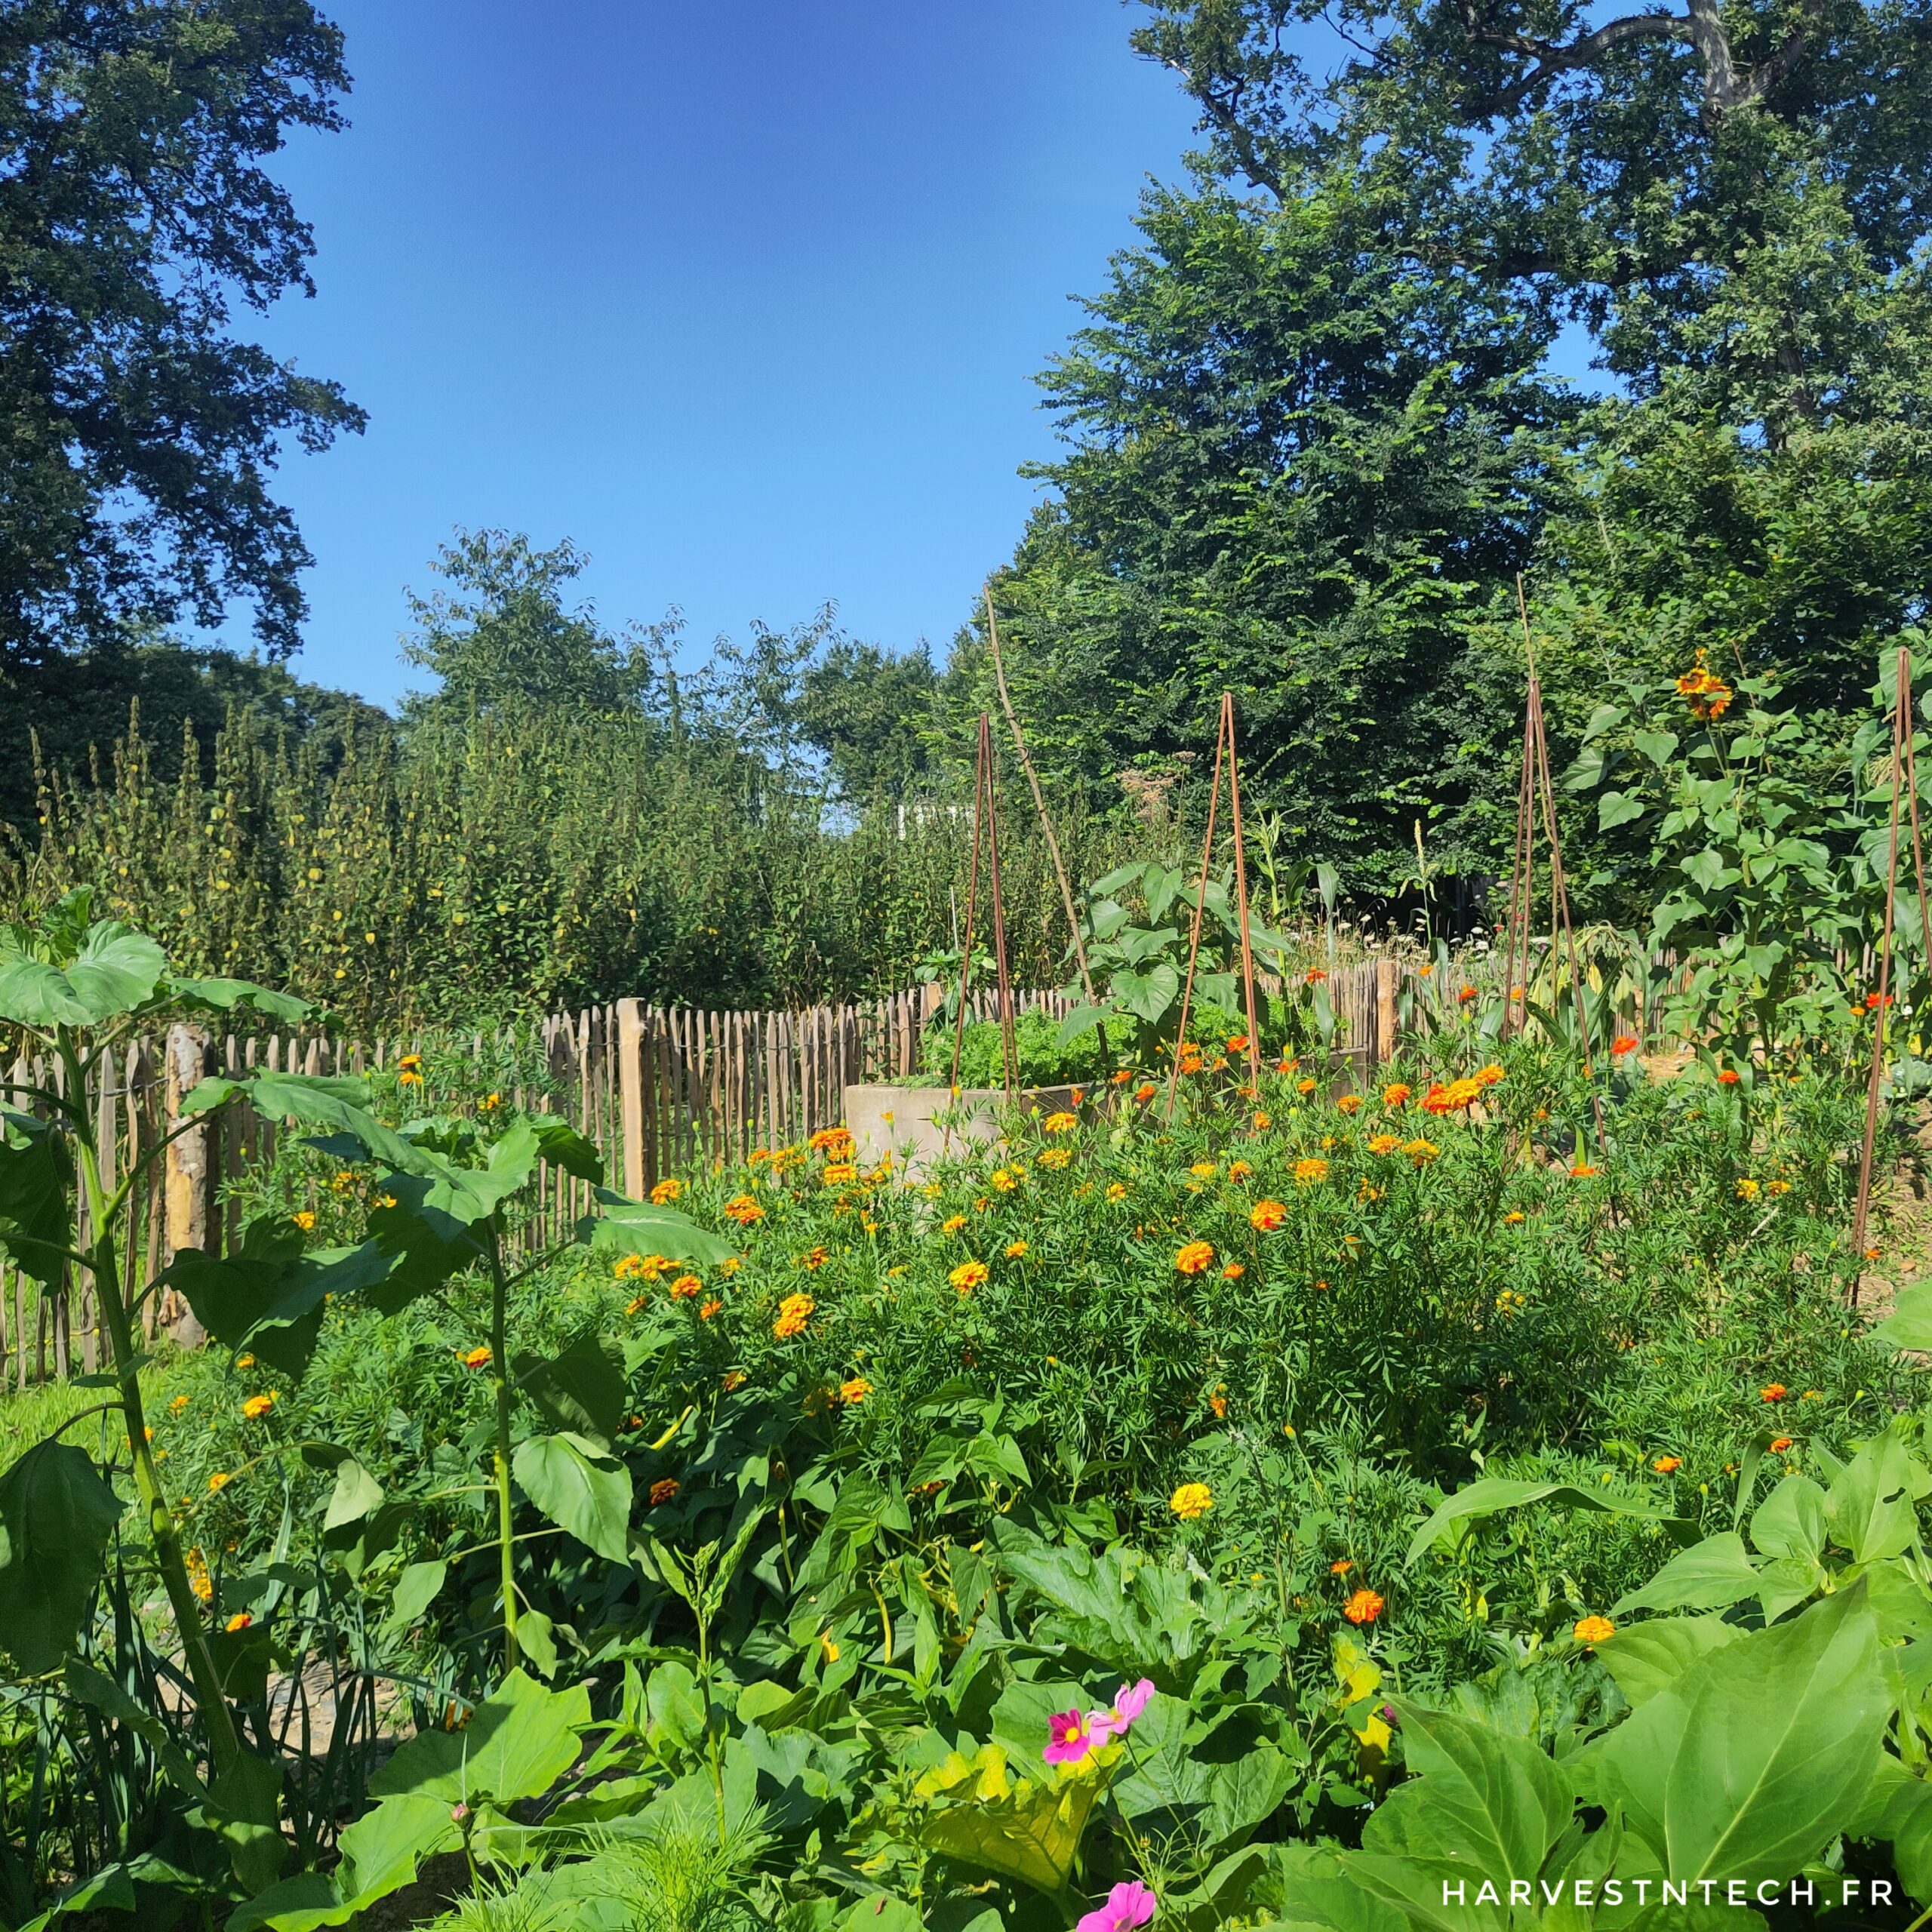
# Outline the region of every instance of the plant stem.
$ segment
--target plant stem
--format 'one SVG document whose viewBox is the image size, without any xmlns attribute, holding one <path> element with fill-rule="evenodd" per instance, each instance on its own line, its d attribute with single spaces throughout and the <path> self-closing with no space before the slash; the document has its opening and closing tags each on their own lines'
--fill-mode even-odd
<svg viewBox="0 0 1932 1932">
<path fill-rule="evenodd" d="M 512 1399 L 506 1344 L 506 1284 L 500 1259 L 500 1228 L 494 1214 L 488 1222 L 492 1295 L 491 1342 L 496 1413 L 494 1479 L 497 1493 L 506 1672 L 518 1667 L 517 1601 L 514 1576 L 510 1432 Z"/>
<path fill-rule="evenodd" d="M 94 1235 L 88 1256 L 100 1318 L 107 1328 L 137 1484 L 159 1575 L 170 1601 L 217 1777 L 226 1770 L 238 1755 L 241 1746 L 187 1571 L 186 1560 L 148 1440 L 131 1321 L 121 1296 L 111 1215 L 90 1124 L 82 1109 L 73 1129 Z M 80 1059 L 64 1028 L 57 1041 L 74 1093 L 84 1092 Z"/>
</svg>

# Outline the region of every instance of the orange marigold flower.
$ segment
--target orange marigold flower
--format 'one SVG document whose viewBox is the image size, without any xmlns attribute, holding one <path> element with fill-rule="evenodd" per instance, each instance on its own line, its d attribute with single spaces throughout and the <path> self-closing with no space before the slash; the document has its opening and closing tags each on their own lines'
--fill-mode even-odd
<svg viewBox="0 0 1932 1932">
<path fill-rule="evenodd" d="M 1310 968 L 1305 975 L 1305 983 L 1312 985 L 1326 980 L 1330 976 L 1325 969 Z"/>
<path fill-rule="evenodd" d="M 1297 1082 L 1297 1091 L 1306 1096 L 1315 1091 L 1317 1083 L 1313 1078 L 1305 1077 Z"/>
<path fill-rule="evenodd" d="M 1351 1094 L 1341 1097 L 1337 1102 L 1338 1109 L 1345 1115 L 1352 1115 L 1358 1109 L 1362 1103 L 1360 1095 Z"/>
<path fill-rule="evenodd" d="M 487 1346 L 478 1346 L 466 1352 L 462 1358 L 463 1366 L 473 1370 L 488 1365 L 492 1360 L 492 1350 Z"/>
<path fill-rule="evenodd" d="M 989 1269 L 984 1262 L 974 1259 L 959 1265 L 950 1271 L 947 1279 L 959 1295 L 965 1296 L 989 1278 Z"/>
<path fill-rule="evenodd" d="M 1440 1148 L 1424 1139 L 1417 1138 L 1404 1143 L 1401 1151 L 1410 1159 L 1414 1165 L 1419 1169 L 1432 1163 L 1439 1157 Z"/>
<path fill-rule="evenodd" d="M 1266 1111 L 1257 1111 L 1253 1117 L 1252 1125 L 1255 1131 L 1266 1131 L 1271 1126 L 1271 1116 Z"/>
<path fill-rule="evenodd" d="M 721 1386 L 724 1393 L 734 1392 L 749 1379 L 745 1371 L 734 1370 L 726 1373 L 721 1377 Z"/>
<path fill-rule="evenodd" d="M 1294 1177 L 1298 1186 L 1308 1186 L 1318 1184 L 1327 1180 L 1330 1164 L 1327 1160 L 1309 1156 L 1297 1161 L 1294 1170 Z"/>
<path fill-rule="evenodd" d="M 694 1274 L 685 1274 L 674 1279 L 669 1285 L 669 1293 L 673 1299 L 692 1299 L 698 1296 L 701 1291 L 703 1284 L 700 1278 Z"/>
<path fill-rule="evenodd" d="M 1174 1265 L 1176 1271 L 1183 1275 L 1193 1275 L 1202 1273 L 1214 1263 L 1215 1252 L 1213 1244 L 1204 1241 L 1195 1241 L 1186 1244 L 1177 1254 Z"/>
<path fill-rule="evenodd" d="M 1411 1097 L 1412 1089 L 1407 1083 L 1396 1082 L 1384 1088 L 1380 1099 L 1385 1108 L 1397 1108 L 1406 1103 Z"/>
<path fill-rule="evenodd" d="M 242 1406 L 242 1412 L 245 1418 L 250 1420 L 258 1420 L 266 1415 L 273 1406 L 277 1398 L 274 1391 L 253 1395 L 245 1399 Z"/>
<path fill-rule="evenodd" d="M 1343 1614 L 1347 1620 L 1359 1626 L 1374 1623 L 1385 1607 L 1385 1600 L 1380 1594 L 1372 1589 L 1364 1587 L 1354 1591 L 1343 1607 Z"/>
<path fill-rule="evenodd" d="M 651 1506 L 661 1506 L 673 1500 L 680 1494 L 681 1484 L 676 1479 L 665 1478 L 654 1481 L 648 1494 Z"/>
<path fill-rule="evenodd" d="M 1240 1279 L 1244 1274 L 1245 1271 L 1244 1266 L 1238 1263 L 1229 1263 L 1221 1270 L 1223 1278 L 1231 1281 Z"/>
<path fill-rule="evenodd" d="M 1355 1567 L 1353 1561 L 1346 1557 L 1334 1561 L 1330 1567 L 1331 1574 L 1338 1577 L 1345 1576 L 1350 1573 Z"/>
<path fill-rule="evenodd" d="M 1591 1646 L 1606 1641 L 1615 1634 L 1615 1626 L 1611 1619 L 1598 1615 L 1591 1615 L 1578 1620 L 1574 1627 L 1573 1635 L 1577 1641 L 1586 1646 Z"/>
<path fill-rule="evenodd" d="M 1158 1089 L 1154 1082 L 1143 1081 L 1136 1088 L 1134 1097 L 1139 1102 L 1144 1103 L 1152 1100 L 1156 1095 Z"/>
<path fill-rule="evenodd" d="M 1761 1400 L 1767 1403 L 1778 1403 L 1785 1400 L 1789 1392 L 1786 1386 L 1780 1383 L 1774 1382 L 1764 1386 L 1760 1391 Z"/>
<path fill-rule="evenodd" d="M 305 1233 L 314 1232 L 317 1221 L 317 1217 L 314 1211 L 304 1210 L 294 1212 L 291 1217 L 294 1225 Z"/>
<path fill-rule="evenodd" d="M 1635 1036 L 1619 1035 L 1613 1041 L 1611 1051 L 1614 1057 L 1624 1057 L 1635 1051 L 1639 1044 Z"/>
<path fill-rule="evenodd" d="M 634 1298 L 628 1303 L 625 1312 L 627 1315 L 634 1315 L 645 1308 L 648 1304 L 648 1296 L 640 1295 Z"/>
<path fill-rule="evenodd" d="M 684 1183 L 675 1177 L 668 1177 L 657 1182 L 650 1190 L 650 1199 L 653 1204 L 663 1206 L 676 1201 L 684 1191 Z"/>
<path fill-rule="evenodd" d="M 858 1179 L 857 1165 L 849 1162 L 833 1162 L 826 1164 L 822 1172 L 822 1183 L 828 1188 L 851 1185 Z"/>
<path fill-rule="evenodd" d="M 1475 1001 L 1478 996 L 1478 990 L 1474 985 L 1465 984 L 1459 989 L 1458 998 L 1459 1002 L 1466 1004 Z"/>
<path fill-rule="evenodd" d="M 1503 1217 L 1506 1225 L 1521 1225 L 1525 1221 L 1526 1217 L 1521 1211 L 1512 1210 Z"/>
<path fill-rule="evenodd" d="M 1787 1435 L 1780 1435 L 1773 1438 L 1768 1445 L 1770 1453 L 1782 1454 L 1792 1447 L 1793 1438 Z"/>
<path fill-rule="evenodd" d="M 1124 1084 L 1133 1078 L 1131 1069 L 1122 1068 L 1116 1070 L 1111 1076 L 1112 1083 L 1115 1084 Z"/>
<path fill-rule="evenodd" d="M 854 1145 L 853 1137 L 848 1129 L 842 1124 L 820 1129 L 809 1136 L 808 1145 L 814 1151 L 821 1152 L 832 1158 L 842 1158 L 851 1152 Z"/>
<path fill-rule="evenodd" d="M 1402 1145 L 1400 1135 L 1392 1134 L 1380 1134 L 1371 1137 L 1366 1143 L 1368 1152 L 1375 1155 L 1384 1155 L 1397 1151 Z"/>
<path fill-rule="evenodd" d="M 1128 1190 L 1124 1183 L 1116 1182 L 1109 1184 L 1106 1191 L 1106 1198 L 1110 1201 L 1118 1201 L 1124 1198 Z"/>
<path fill-rule="evenodd" d="M 211 1493 L 217 1493 L 232 1479 L 231 1473 L 226 1472 L 215 1472 L 209 1476 L 208 1486 Z"/>
<path fill-rule="evenodd" d="M 1010 1259 L 1020 1259 L 1026 1256 L 1029 1251 L 1029 1244 L 1025 1240 L 1017 1240 L 1008 1244 L 1005 1251 L 1006 1257 Z"/>
<path fill-rule="evenodd" d="M 1278 1231 L 1286 1223 L 1288 1211 L 1282 1201 L 1270 1198 L 1257 1201 L 1250 1211 L 1249 1219 L 1251 1225 L 1257 1232 L 1270 1232 Z"/>
<path fill-rule="evenodd" d="M 245 1612 L 238 1612 L 227 1618 L 223 1627 L 226 1632 L 231 1634 L 238 1633 L 251 1627 L 254 1620 L 251 1614 Z"/>
<path fill-rule="evenodd" d="M 799 1265 L 808 1272 L 815 1271 L 823 1266 L 830 1258 L 829 1251 L 822 1245 L 814 1247 L 800 1258 Z"/>
<path fill-rule="evenodd" d="M 1042 1131 L 1049 1134 L 1060 1134 L 1072 1131 L 1077 1125 L 1077 1117 L 1070 1112 L 1062 1111 L 1048 1115 L 1042 1123 Z"/>
<path fill-rule="evenodd" d="M 1740 1075 L 1735 1069 L 1724 1069 L 1718 1073 L 1717 1078 L 1720 1084 L 1734 1085 L 1740 1083 Z"/>
<path fill-rule="evenodd" d="M 1572 1165 L 1568 1171 L 1573 1177 L 1583 1178 L 1594 1177 L 1601 1171 L 1598 1167 L 1586 1163 L 1579 1162 Z"/>
<path fill-rule="evenodd" d="M 838 1393 L 840 1401 L 848 1405 L 859 1405 L 872 1392 L 874 1386 L 870 1380 L 862 1376 L 855 1376 L 839 1384 Z"/>
<path fill-rule="evenodd" d="M 749 1194 L 740 1193 L 725 1204 L 723 1211 L 726 1218 L 741 1226 L 752 1225 L 764 1218 L 765 1211 L 762 1205 Z"/>
<path fill-rule="evenodd" d="M 1238 1183 L 1251 1177 L 1254 1169 L 1246 1161 L 1238 1160 L 1230 1164 L 1226 1177 L 1230 1183 Z"/>
<path fill-rule="evenodd" d="M 724 1306 L 721 1299 L 713 1296 L 704 1301 L 698 1310 L 700 1318 L 708 1321 L 721 1312 Z"/>
<path fill-rule="evenodd" d="M 397 1063 L 397 1077 L 400 1084 L 420 1084 L 423 1083 L 423 1059 L 420 1054 L 412 1054 L 403 1056 Z"/>
<path fill-rule="evenodd" d="M 1656 1458 L 1651 1465 L 1654 1472 L 1661 1475 L 1669 1475 L 1674 1473 L 1681 1467 L 1681 1459 L 1675 1456 L 1666 1454 Z"/>
</svg>

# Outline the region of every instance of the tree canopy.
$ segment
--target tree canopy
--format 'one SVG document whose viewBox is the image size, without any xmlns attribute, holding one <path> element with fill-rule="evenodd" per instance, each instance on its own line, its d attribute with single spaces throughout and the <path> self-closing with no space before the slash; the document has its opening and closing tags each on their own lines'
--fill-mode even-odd
<svg viewBox="0 0 1932 1932">
<path fill-rule="evenodd" d="M 298 577 L 310 558 L 291 514 L 270 495 L 268 475 L 285 437 L 316 450 L 365 420 L 336 383 L 301 374 L 229 329 L 235 300 L 260 310 L 291 288 L 309 292 L 310 232 L 263 163 L 291 128 L 336 129 L 347 83 L 340 32 L 304 0 L 8 0 L 0 8 L 0 648 L 29 658 L 184 617 L 213 626 L 232 598 L 253 602 L 256 635 L 272 656 L 294 649 L 306 607 Z"/>
</svg>

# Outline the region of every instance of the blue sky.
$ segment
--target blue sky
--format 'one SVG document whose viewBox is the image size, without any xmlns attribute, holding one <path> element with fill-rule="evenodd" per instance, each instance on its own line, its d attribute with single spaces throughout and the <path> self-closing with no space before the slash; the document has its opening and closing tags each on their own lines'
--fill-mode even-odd
<svg viewBox="0 0 1932 1932">
<path fill-rule="evenodd" d="M 339 379 L 371 416 L 368 432 L 315 457 L 290 451 L 278 479 L 316 558 L 300 675 L 391 701 L 413 675 L 397 660 L 405 586 L 432 588 L 428 561 L 454 525 L 506 525 L 547 545 L 568 534 L 593 557 L 581 585 L 611 626 L 683 607 L 697 655 L 713 634 L 795 622 L 832 599 L 850 632 L 902 650 L 924 635 L 943 653 L 985 574 L 1009 554 L 1036 490 L 1014 471 L 1054 446 L 1030 377 L 1079 321 L 1069 297 L 1099 288 L 1148 176 L 1175 177 L 1190 122 L 1179 87 L 1131 53 L 1126 36 L 1139 11 L 1113 1 L 752 0 L 693 8 L 665 0 L 334 0 L 355 83 L 346 134 L 301 139 L 279 165 L 317 238 L 317 296 L 239 322 L 308 371 Z M 240 611 L 224 635 L 247 642 Z"/>
</svg>

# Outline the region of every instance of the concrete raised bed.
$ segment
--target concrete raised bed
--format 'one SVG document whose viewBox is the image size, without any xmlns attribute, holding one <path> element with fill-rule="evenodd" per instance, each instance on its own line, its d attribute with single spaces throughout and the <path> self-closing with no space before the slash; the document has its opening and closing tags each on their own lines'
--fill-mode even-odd
<svg viewBox="0 0 1932 1932">
<path fill-rule="evenodd" d="M 962 1089 L 956 1097 L 943 1086 L 922 1087 L 866 1084 L 847 1086 L 844 1091 L 844 1121 L 854 1138 L 857 1158 L 861 1164 L 874 1164 L 890 1152 L 900 1174 L 917 1176 L 942 1155 L 983 1150 L 999 1138 L 998 1118 L 1010 1102 L 1001 1089 Z M 1011 1101 L 1026 1112 L 1077 1112 L 1088 1090 L 1069 1084 L 1020 1090 Z"/>
</svg>

